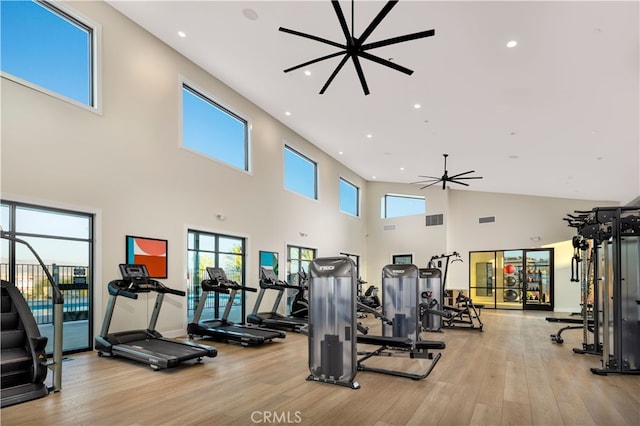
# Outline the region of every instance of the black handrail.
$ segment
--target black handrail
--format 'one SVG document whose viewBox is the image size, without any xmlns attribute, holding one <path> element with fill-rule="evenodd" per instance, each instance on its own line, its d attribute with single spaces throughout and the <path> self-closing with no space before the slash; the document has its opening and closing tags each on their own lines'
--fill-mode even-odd
<svg viewBox="0 0 640 426">
<path fill-rule="evenodd" d="M 53 318 L 53 361 L 49 366 L 53 372 L 53 385 L 50 389 L 50 391 L 56 392 L 61 390 L 62 380 L 62 356 L 63 334 L 63 313 L 64 297 L 62 292 L 44 263 L 37 253 L 29 243 L 17 237 L 11 233 L 4 231 L 0 231 L 0 238 L 23 244 L 31 251 L 43 269 L 53 290 L 53 303 L 54 307 Z"/>
</svg>

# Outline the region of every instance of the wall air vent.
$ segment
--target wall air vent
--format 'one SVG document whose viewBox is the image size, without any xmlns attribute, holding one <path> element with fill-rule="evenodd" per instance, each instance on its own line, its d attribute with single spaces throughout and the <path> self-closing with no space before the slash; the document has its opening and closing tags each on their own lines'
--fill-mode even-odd
<svg viewBox="0 0 640 426">
<path fill-rule="evenodd" d="M 479 218 L 479 222 L 480 224 L 485 223 L 490 223 L 495 222 L 495 216 L 490 216 L 488 217 L 481 217 Z"/>
<path fill-rule="evenodd" d="M 430 226 L 443 225 L 443 219 L 444 215 L 442 214 L 435 214 L 433 215 L 427 215 L 426 218 L 426 226 Z"/>
<path fill-rule="evenodd" d="M 385 231 L 388 231 L 395 230 L 396 226 L 394 225 L 385 225 L 384 228 Z"/>
</svg>

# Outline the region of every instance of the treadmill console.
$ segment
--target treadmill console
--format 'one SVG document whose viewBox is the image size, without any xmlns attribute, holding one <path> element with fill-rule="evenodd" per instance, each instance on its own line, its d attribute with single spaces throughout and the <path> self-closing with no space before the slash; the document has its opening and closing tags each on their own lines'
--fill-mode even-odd
<svg viewBox="0 0 640 426">
<path fill-rule="evenodd" d="M 277 277 L 275 274 L 274 270 L 271 268 L 261 267 L 262 276 L 265 280 L 269 281 L 274 282 L 274 283 L 278 281 Z"/>
<path fill-rule="evenodd" d="M 206 269 L 210 279 L 215 280 L 220 282 L 222 281 L 226 281 L 227 279 L 226 274 L 222 268 L 218 267 L 207 267 Z"/>
<path fill-rule="evenodd" d="M 139 290 L 147 290 L 155 288 L 153 281 L 149 279 L 149 274 L 146 265 L 142 264 L 120 264 L 119 267 L 124 281 L 130 284 L 128 289 L 132 290 L 136 287 Z"/>
</svg>

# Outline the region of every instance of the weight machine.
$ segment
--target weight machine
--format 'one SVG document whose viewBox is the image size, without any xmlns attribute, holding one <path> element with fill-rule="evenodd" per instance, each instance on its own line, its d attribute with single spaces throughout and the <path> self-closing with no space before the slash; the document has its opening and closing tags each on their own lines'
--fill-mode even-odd
<svg viewBox="0 0 640 426">
<path fill-rule="evenodd" d="M 310 304 L 308 333 L 309 339 L 309 374 L 307 380 L 340 385 L 355 389 L 361 387 L 355 379 L 357 371 L 367 371 L 386 374 L 418 380 L 425 378 L 433 368 L 442 354 L 431 354 L 428 349 L 444 349 L 444 342 L 423 341 L 412 339 L 409 335 L 417 332 L 417 318 L 409 318 L 401 312 L 394 316 L 394 320 L 387 319 L 376 310 L 357 302 L 357 281 L 355 264 L 347 257 L 314 258 L 309 267 L 309 300 Z M 411 358 L 433 359 L 426 372 L 416 373 L 365 366 L 365 361 L 375 356 L 396 356 L 407 355 Z M 357 323 L 357 311 L 358 307 L 374 315 L 403 335 L 390 335 L 376 336 L 365 334 L 357 334 L 358 330 L 366 334 L 366 329 Z M 410 264 L 416 269 L 415 278 L 416 284 L 409 283 L 396 293 L 403 306 L 412 309 L 414 313 L 418 310 L 418 305 L 410 303 L 417 301 L 417 268 Z M 358 352 L 357 344 L 376 346 L 374 350 Z"/>
<path fill-rule="evenodd" d="M 594 316 L 593 332 L 596 337 L 598 332 L 602 332 L 601 368 L 591 368 L 592 373 L 602 375 L 611 373 L 628 374 L 640 374 L 640 207 L 596 207 L 589 211 L 576 211 L 576 215 L 569 215 L 569 225 L 578 228 L 578 234 L 585 238 L 593 240 L 594 250 L 594 282 L 600 281 L 594 294 L 598 298 L 594 305 Z M 588 285 L 588 273 L 584 273 L 587 266 L 583 266 L 583 288 Z M 588 322 L 585 316 L 584 329 L 585 338 L 590 329 Z"/>
<path fill-rule="evenodd" d="M 434 268 L 437 260 L 438 269 L 442 268 L 442 259 L 446 259 L 439 294 L 438 292 L 439 299 L 433 296 L 433 284 L 425 290 L 428 293 L 422 297 L 432 306 L 432 309 L 439 310 L 449 313 L 449 315 L 443 316 L 436 314 L 431 314 L 432 316 L 428 321 L 434 325 L 429 328 L 429 331 L 438 331 L 442 328 L 469 329 L 483 331 L 483 323 L 480 317 L 480 312 L 484 305 L 475 305 L 470 297 L 465 296 L 462 292 L 459 292 L 455 299 L 455 306 L 445 304 L 446 283 L 448 272 L 449 264 L 458 261 L 463 262 L 459 253 L 455 251 L 449 254 L 434 255 L 429 262 L 429 269 Z M 432 296 L 429 296 L 429 291 L 431 291 Z"/>
</svg>

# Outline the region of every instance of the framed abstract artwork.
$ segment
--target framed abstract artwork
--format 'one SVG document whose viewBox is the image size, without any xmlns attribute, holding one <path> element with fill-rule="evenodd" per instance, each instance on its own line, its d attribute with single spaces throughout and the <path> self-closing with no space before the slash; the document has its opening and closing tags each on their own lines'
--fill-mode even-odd
<svg viewBox="0 0 640 426">
<path fill-rule="evenodd" d="M 131 264 L 145 264 L 151 278 L 167 278 L 168 270 L 167 266 L 168 242 L 167 240 L 126 235 L 126 263 Z"/>
</svg>

